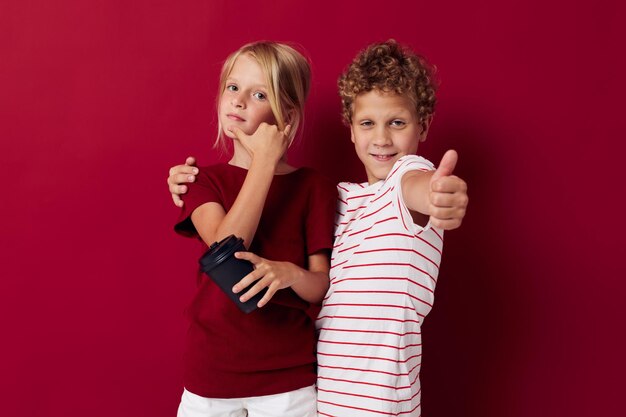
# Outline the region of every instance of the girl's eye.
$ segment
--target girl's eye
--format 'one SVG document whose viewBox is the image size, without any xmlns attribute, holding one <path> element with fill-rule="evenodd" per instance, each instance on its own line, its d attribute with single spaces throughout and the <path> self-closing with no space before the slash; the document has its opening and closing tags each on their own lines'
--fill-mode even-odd
<svg viewBox="0 0 626 417">
<path fill-rule="evenodd" d="M 371 127 L 373 126 L 373 122 L 368 120 L 367 120 L 360 122 L 360 124 L 363 127 Z"/>
<path fill-rule="evenodd" d="M 391 121 L 390 125 L 397 127 L 402 127 L 406 125 L 406 123 L 404 121 L 396 119 L 396 120 Z"/>
<path fill-rule="evenodd" d="M 226 86 L 226 90 L 234 92 L 239 90 L 238 89 L 236 85 L 231 85 L 233 84 Z"/>
<path fill-rule="evenodd" d="M 252 95 L 257 99 L 260 100 L 264 100 L 266 99 L 266 95 L 264 93 L 260 92 L 256 92 Z"/>
</svg>

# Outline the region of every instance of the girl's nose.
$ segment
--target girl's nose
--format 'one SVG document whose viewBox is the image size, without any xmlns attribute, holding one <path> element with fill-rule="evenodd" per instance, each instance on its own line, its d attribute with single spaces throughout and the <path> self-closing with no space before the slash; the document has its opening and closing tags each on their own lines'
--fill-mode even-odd
<svg viewBox="0 0 626 417">
<path fill-rule="evenodd" d="M 234 96 L 231 100 L 231 105 L 232 105 L 237 108 L 244 108 L 245 104 L 243 100 L 238 96 Z"/>
</svg>

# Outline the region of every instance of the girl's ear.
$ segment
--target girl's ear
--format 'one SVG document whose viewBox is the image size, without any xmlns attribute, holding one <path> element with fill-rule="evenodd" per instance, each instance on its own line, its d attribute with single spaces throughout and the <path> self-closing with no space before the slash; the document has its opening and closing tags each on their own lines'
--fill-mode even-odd
<svg viewBox="0 0 626 417">
<path fill-rule="evenodd" d="M 293 109 L 292 109 L 288 111 L 285 118 L 285 124 L 291 124 L 295 117 L 296 111 Z"/>
<path fill-rule="evenodd" d="M 293 109 L 288 111 L 285 117 L 285 122 L 284 120 L 285 125 L 291 125 L 291 130 L 289 134 L 290 140 L 288 145 L 288 149 L 290 147 L 294 140 L 296 135 L 296 130 L 293 129 L 293 127 L 292 123 L 295 118 L 295 114 L 297 113 Z"/>
</svg>

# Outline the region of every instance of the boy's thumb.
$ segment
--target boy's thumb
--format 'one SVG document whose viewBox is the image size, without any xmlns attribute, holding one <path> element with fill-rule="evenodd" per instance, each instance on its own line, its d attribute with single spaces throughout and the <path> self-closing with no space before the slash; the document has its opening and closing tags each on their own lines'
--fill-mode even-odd
<svg viewBox="0 0 626 417">
<path fill-rule="evenodd" d="M 439 165 L 437 169 L 431 178 L 431 182 L 443 177 L 452 175 L 458 160 L 458 153 L 454 150 L 448 150 L 443 156 Z"/>
</svg>

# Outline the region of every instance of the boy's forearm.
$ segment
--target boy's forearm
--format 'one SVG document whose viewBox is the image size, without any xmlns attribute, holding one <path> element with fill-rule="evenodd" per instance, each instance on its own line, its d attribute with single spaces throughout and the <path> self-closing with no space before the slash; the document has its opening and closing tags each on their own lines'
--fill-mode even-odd
<svg viewBox="0 0 626 417">
<path fill-rule="evenodd" d="M 406 173 L 403 177 L 401 182 L 402 188 L 402 196 L 407 207 L 410 210 L 426 215 L 430 215 L 429 192 L 430 194 L 430 180 L 435 171 L 412 171 Z"/>
</svg>

